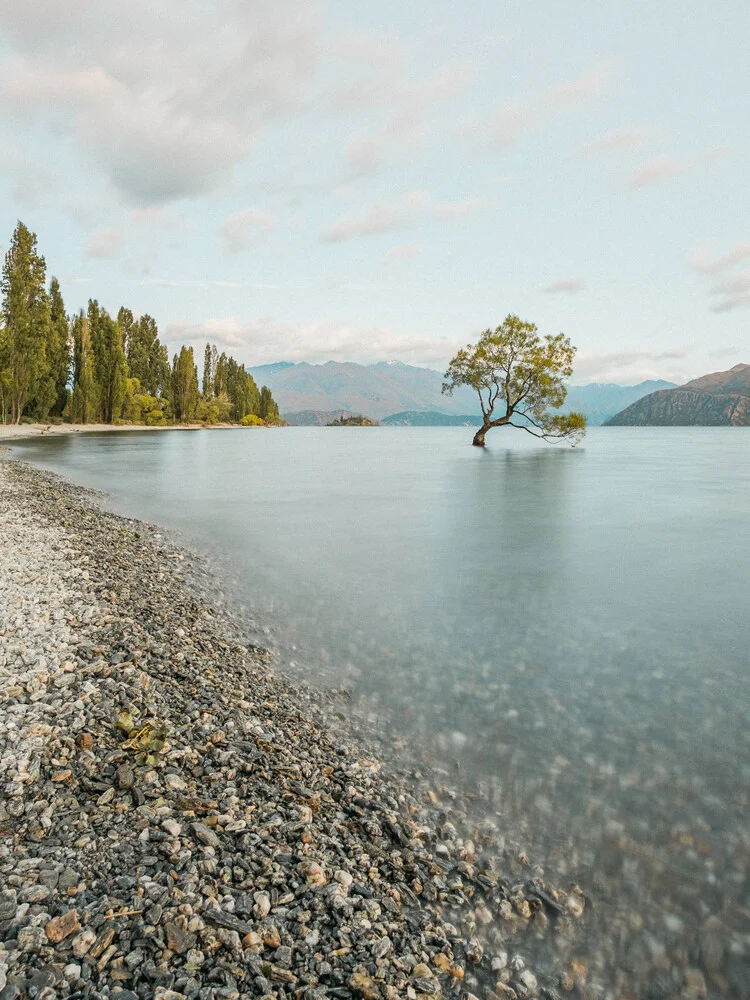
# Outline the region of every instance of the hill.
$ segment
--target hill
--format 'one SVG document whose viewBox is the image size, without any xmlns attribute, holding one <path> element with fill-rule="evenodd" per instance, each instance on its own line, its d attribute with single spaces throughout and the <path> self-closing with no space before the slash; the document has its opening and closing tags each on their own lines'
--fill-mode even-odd
<svg viewBox="0 0 750 1000">
<path fill-rule="evenodd" d="M 443 375 L 439 372 L 395 362 L 382 362 L 372 365 L 361 365 L 350 362 L 329 362 L 322 364 L 266 365 L 249 370 L 259 384 L 267 384 L 284 414 L 307 410 L 345 410 L 355 413 L 366 413 L 375 419 L 406 410 L 433 410 L 449 413 L 480 412 L 476 398 L 468 389 L 458 393 L 452 398 L 441 394 Z"/>
<path fill-rule="evenodd" d="M 606 426 L 750 426 L 750 365 L 739 364 L 727 371 L 711 373 L 673 389 L 658 391 L 642 398 L 608 420 Z"/>
<path fill-rule="evenodd" d="M 591 383 L 583 386 L 569 385 L 566 400 L 561 412 L 575 411 L 583 413 L 590 425 L 595 426 L 603 424 L 614 415 L 643 397 L 660 390 L 675 388 L 675 384 L 664 380 L 648 380 L 633 386 L 625 386 L 607 383 Z"/>
<path fill-rule="evenodd" d="M 429 413 L 455 416 L 465 422 L 479 416 L 480 410 L 476 395 L 469 389 L 458 390 L 452 397 L 442 395 L 443 374 L 439 371 L 395 362 L 381 362 L 371 365 L 332 361 L 322 364 L 280 362 L 251 368 L 250 372 L 258 385 L 267 385 L 289 423 L 326 424 L 346 410 L 348 414 L 366 413 L 378 421 L 391 416 L 403 418 L 403 414 Z M 584 414 L 592 425 L 600 424 L 639 398 L 660 389 L 671 388 L 674 384 L 666 382 L 643 382 L 636 386 L 595 383 L 583 386 L 569 386 L 565 411 L 575 409 Z M 301 415 L 319 411 L 328 419 L 316 419 Z M 416 425 L 416 418 L 411 418 L 412 425 Z"/>
</svg>

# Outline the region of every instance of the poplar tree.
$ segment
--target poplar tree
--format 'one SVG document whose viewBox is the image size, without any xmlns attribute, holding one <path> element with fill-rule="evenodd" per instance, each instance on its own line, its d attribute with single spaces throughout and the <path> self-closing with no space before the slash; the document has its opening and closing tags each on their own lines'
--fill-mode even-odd
<svg viewBox="0 0 750 1000">
<path fill-rule="evenodd" d="M 5 256 L 1 283 L 3 300 L 2 307 L 4 326 L 3 336 L 0 342 L 0 370 L 3 386 L 3 408 L 12 422 L 18 424 L 26 406 L 38 393 L 49 370 L 46 347 L 50 320 L 50 307 L 46 287 L 46 262 L 38 252 L 36 236 L 19 220 L 14 232 L 9 249 Z"/>
<path fill-rule="evenodd" d="M 98 395 L 94 377 L 94 370 L 89 321 L 82 309 L 72 322 L 74 386 L 71 402 L 71 415 L 73 422 L 87 423 L 96 419 L 98 407 Z"/>
<path fill-rule="evenodd" d="M 93 352 L 94 376 L 98 391 L 100 416 L 103 422 L 110 423 L 119 418 L 126 387 L 127 365 L 121 330 L 117 322 L 94 300 L 90 300 L 88 312 Z"/>
<path fill-rule="evenodd" d="M 172 370 L 172 404 L 175 418 L 181 422 L 189 422 L 194 418 L 199 396 L 198 374 L 192 347 L 183 346 L 178 354 L 174 354 Z"/>
<path fill-rule="evenodd" d="M 50 284 L 50 322 L 47 349 L 54 389 L 54 399 L 50 411 L 57 416 L 61 416 L 67 403 L 69 392 L 68 388 L 71 372 L 71 355 L 70 326 L 57 278 L 52 277 Z"/>
<path fill-rule="evenodd" d="M 214 359 L 215 347 L 212 353 L 212 345 L 206 344 L 204 355 L 204 362 L 202 386 L 202 393 L 205 399 L 214 395 Z"/>
<path fill-rule="evenodd" d="M 259 416 L 266 421 L 274 421 L 279 419 L 279 411 L 276 403 L 269 388 L 263 385 L 260 392 L 260 397 Z"/>
</svg>

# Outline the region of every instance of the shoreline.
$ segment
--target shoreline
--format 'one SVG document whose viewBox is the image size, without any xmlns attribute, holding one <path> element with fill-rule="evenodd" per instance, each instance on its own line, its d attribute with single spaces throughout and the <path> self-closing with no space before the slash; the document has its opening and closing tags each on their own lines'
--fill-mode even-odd
<svg viewBox="0 0 750 1000">
<path fill-rule="evenodd" d="M 152 426 L 142 424 L 124 425 L 100 424 L 61 424 L 33 423 L 35 424 L 5 425 L 0 424 L 0 443 L 40 437 L 58 437 L 84 433 L 156 432 L 165 431 L 196 431 L 200 430 L 255 429 L 242 427 L 238 424 L 205 424 L 201 423 Z"/>
<path fill-rule="evenodd" d="M 494 823 L 468 821 L 454 793 L 421 773 L 397 774 L 326 711 L 326 696 L 274 674 L 267 651 L 243 645 L 238 623 L 194 594 L 189 585 L 191 554 L 174 546 L 157 528 L 101 510 L 92 492 L 25 463 L 0 459 L 0 509 L 4 538 L 0 559 L 3 623 L 0 627 L 0 784 L 10 792 L 0 804 L 0 987 L 52 989 L 51 996 L 151 997 L 240 998 L 252 996 L 385 1000 L 467 996 L 554 996 L 585 905 L 577 891 L 547 885 L 525 857 L 517 857 Z M 525 957 L 532 951 L 549 957 L 531 970 Z"/>
</svg>

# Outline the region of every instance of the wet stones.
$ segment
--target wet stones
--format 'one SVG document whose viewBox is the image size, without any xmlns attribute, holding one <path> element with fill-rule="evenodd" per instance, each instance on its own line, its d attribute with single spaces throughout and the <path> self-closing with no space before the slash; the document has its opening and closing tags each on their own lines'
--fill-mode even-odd
<svg viewBox="0 0 750 1000">
<path fill-rule="evenodd" d="M 526 888 L 495 827 L 471 828 L 447 789 L 390 772 L 370 751 L 326 724 L 324 695 L 295 688 L 270 672 L 266 653 L 248 649 L 231 620 L 197 599 L 183 577 L 184 563 L 147 527 L 95 510 L 81 491 L 20 465 L 9 474 L 0 462 L 0 513 L 10 525 L 0 548 L 0 592 L 19 602 L 10 642 L 0 630 L 0 689 L 13 697 L 0 708 L 0 936 L 0 968 L 12 953 L 21 985 L 38 972 L 37 1000 L 62 1000 L 68 995 L 206 1000 L 259 996 L 282 1000 L 385 1000 L 499 995 L 498 981 L 521 997 L 542 975 L 509 962 L 499 945 L 524 933 L 541 901 Z M 564 903 L 569 895 L 540 881 L 534 883 L 570 922 Z M 158 733 L 157 745 L 142 752 L 136 744 L 143 731 Z M 10 474 L 20 503 L 2 491 Z"/>
</svg>

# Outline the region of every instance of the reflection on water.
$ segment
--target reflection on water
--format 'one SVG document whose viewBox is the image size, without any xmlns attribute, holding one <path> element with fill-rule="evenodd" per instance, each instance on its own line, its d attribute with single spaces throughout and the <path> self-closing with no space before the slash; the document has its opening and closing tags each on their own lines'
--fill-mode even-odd
<svg viewBox="0 0 750 1000">
<path fill-rule="evenodd" d="M 469 446 L 465 429 L 379 429 L 129 435 L 34 442 L 24 452 L 81 481 L 113 492 L 125 511 L 179 528 L 223 559 L 241 596 L 273 630 L 288 668 L 329 686 L 344 685 L 384 738 L 404 737 L 462 782 L 481 790 L 481 809 L 490 809 L 545 867 L 553 882 L 580 881 L 596 904 L 590 935 L 579 958 L 587 981 L 604 983 L 612 996 L 702 996 L 750 997 L 750 978 L 750 699 L 748 590 L 750 435 L 741 429 L 596 429 L 579 450 L 552 448 L 499 432 L 485 453 Z"/>
</svg>

